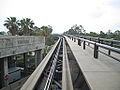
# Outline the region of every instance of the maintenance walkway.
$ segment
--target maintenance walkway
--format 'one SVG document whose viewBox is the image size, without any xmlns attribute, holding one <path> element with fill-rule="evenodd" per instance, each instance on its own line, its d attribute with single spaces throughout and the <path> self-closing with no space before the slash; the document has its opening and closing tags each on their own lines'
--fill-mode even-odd
<svg viewBox="0 0 120 90">
<path fill-rule="evenodd" d="M 82 43 L 80 47 L 78 44 L 78 40 L 75 41 L 77 42 L 75 42 L 70 39 L 71 38 L 65 37 L 68 44 L 77 62 L 78 63 L 81 70 L 87 83 L 91 89 L 92 90 L 120 90 L 120 62 L 117 61 L 112 58 L 109 57 L 100 53 L 99 54 L 99 58 L 97 59 L 93 57 L 94 53 L 93 49 L 89 47 L 86 45 L 87 46 L 86 49 L 82 49 L 83 45 Z M 115 57 L 120 58 L 120 54 L 114 53 L 112 53 Z M 106 50 L 101 48 L 100 49 L 105 52 L 106 52 Z M 91 47 L 93 47 L 92 44 Z"/>
</svg>

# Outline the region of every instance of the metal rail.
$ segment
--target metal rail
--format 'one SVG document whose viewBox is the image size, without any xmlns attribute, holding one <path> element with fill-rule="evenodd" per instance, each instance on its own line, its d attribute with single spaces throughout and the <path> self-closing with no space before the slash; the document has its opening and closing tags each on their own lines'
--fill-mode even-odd
<svg viewBox="0 0 120 90">
<path fill-rule="evenodd" d="M 89 39 L 99 40 L 102 41 L 102 40 L 105 41 L 113 42 L 120 43 L 120 40 L 116 40 L 103 38 L 96 37 L 88 36 L 77 36 L 79 37 Z"/>
<path fill-rule="evenodd" d="M 50 70 L 47 80 L 44 90 L 49 90 L 50 85 L 52 81 L 53 75 L 55 71 L 55 69 L 57 62 L 60 49 L 61 43 L 61 41 L 59 45 L 55 56 Z"/>
<path fill-rule="evenodd" d="M 78 45 L 80 45 L 81 46 L 81 42 L 83 42 L 83 49 L 85 49 L 87 44 L 86 44 L 87 41 L 89 47 L 90 44 L 93 44 L 94 45 L 94 48 L 93 49 L 94 49 L 94 58 L 96 58 L 97 59 L 98 58 L 98 52 L 102 53 L 102 54 L 104 54 L 120 62 L 120 59 L 113 56 L 111 56 L 111 51 L 116 52 L 117 53 L 120 54 L 120 49 L 119 48 L 116 48 L 108 45 L 102 44 L 93 41 L 90 41 L 91 40 L 83 39 L 83 38 L 79 38 L 79 37 L 72 36 L 70 35 L 69 37 L 72 38 L 72 40 L 77 41 L 75 39 L 77 39 L 78 40 Z M 99 47 L 104 48 L 104 49 L 108 50 L 108 53 L 106 53 L 100 50 L 99 50 Z M 74 39 L 73 39 L 74 38 Z"/>
<path fill-rule="evenodd" d="M 58 41 L 52 49 L 42 61 L 36 69 L 28 79 L 20 90 L 35 90 L 33 89 L 38 90 L 40 89 L 45 90 L 51 90 L 55 84 L 61 89 L 64 90 L 74 90 L 72 80 L 69 64 L 68 56 L 67 53 L 66 42 L 64 38 L 60 39 Z M 57 80 L 55 79 L 58 74 L 59 73 L 61 74 L 61 78 L 59 81 L 59 79 Z M 41 77 L 43 74 L 43 77 L 42 78 L 45 77 L 46 79 L 41 79 Z M 41 82 L 45 83 L 41 85 Z M 62 54 L 62 58 L 60 58 L 61 56 Z M 61 69 L 59 68 L 60 66 L 61 68 Z M 62 83 L 62 87 L 61 85 Z M 42 81 L 43 80 L 45 81 Z"/>
<path fill-rule="evenodd" d="M 25 83 L 20 90 L 33 90 L 34 89 L 36 84 L 37 84 L 37 82 L 42 74 L 47 64 L 55 50 L 58 45 L 60 41 L 60 38 L 53 47 L 46 56 L 35 70 L 28 79 Z"/>
<path fill-rule="evenodd" d="M 106 44 L 110 46 L 114 46 L 117 47 L 115 46 L 120 47 L 120 40 L 116 40 L 103 38 L 96 37 L 88 36 L 82 36 L 84 35 L 77 36 L 79 35 L 75 36 L 71 35 L 66 35 L 74 38 L 78 37 L 76 38 L 82 38 L 87 39 L 91 41 L 97 42 L 102 44 Z"/>
<path fill-rule="evenodd" d="M 69 65 L 69 63 L 67 53 L 65 42 L 65 40 L 63 40 L 63 56 L 64 54 L 63 59 L 63 67 L 62 80 L 62 90 L 74 90 L 73 87 L 71 76 Z"/>
</svg>

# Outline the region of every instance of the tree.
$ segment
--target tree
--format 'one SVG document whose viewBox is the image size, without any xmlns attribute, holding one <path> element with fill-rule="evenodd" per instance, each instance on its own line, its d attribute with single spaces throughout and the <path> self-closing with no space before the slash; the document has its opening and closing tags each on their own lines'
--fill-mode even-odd
<svg viewBox="0 0 120 90">
<path fill-rule="evenodd" d="M 89 32 L 91 33 L 86 33 L 86 36 L 90 36 L 97 37 L 100 35 L 95 32 Z"/>
<path fill-rule="evenodd" d="M 114 39 L 119 40 L 120 40 L 120 30 L 116 30 L 113 34 L 114 34 Z"/>
<path fill-rule="evenodd" d="M 34 23 L 33 20 L 32 20 L 29 18 L 22 18 L 24 19 L 20 20 L 20 24 L 18 25 L 20 25 L 22 30 L 24 31 L 24 35 L 26 36 L 30 36 Z"/>
<path fill-rule="evenodd" d="M 0 35 L 5 35 L 6 33 L 7 32 L 1 31 L 0 30 Z"/>
<path fill-rule="evenodd" d="M 109 31 L 105 34 L 110 35 L 114 34 L 110 31 L 112 30 L 107 30 Z"/>
<path fill-rule="evenodd" d="M 76 24 L 71 27 L 76 33 L 77 31 L 77 34 L 82 35 L 80 34 L 85 34 L 85 31 L 82 25 L 78 25 Z"/>
<path fill-rule="evenodd" d="M 40 28 L 42 31 L 42 35 L 46 37 L 44 38 L 46 38 L 51 34 L 53 30 L 51 26 L 49 25 L 47 26 L 43 26 Z"/>
<path fill-rule="evenodd" d="M 119 35 L 120 37 L 120 30 L 116 30 L 114 33 L 115 35 Z"/>
<path fill-rule="evenodd" d="M 104 38 L 106 37 L 106 34 L 102 31 L 100 31 L 99 37 Z"/>
<path fill-rule="evenodd" d="M 78 35 L 82 35 L 86 33 L 86 32 L 82 25 L 78 25 L 76 24 L 74 25 L 67 31 L 63 33 L 65 34 Z"/>
<path fill-rule="evenodd" d="M 17 17 L 10 17 L 9 19 L 8 17 L 6 21 L 5 19 L 4 27 L 5 25 L 8 30 L 9 28 L 9 32 L 14 36 L 17 35 L 18 27 L 18 23 L 19 21 L 15 18 Z"/>
<path fill-rule="evenodd" d="M 31 34 L 31 35 L 38 36 L 42 36 L 42 31 L 39 27 L 35 26 L 34 26 L 32 31 Z"/>
</svg>

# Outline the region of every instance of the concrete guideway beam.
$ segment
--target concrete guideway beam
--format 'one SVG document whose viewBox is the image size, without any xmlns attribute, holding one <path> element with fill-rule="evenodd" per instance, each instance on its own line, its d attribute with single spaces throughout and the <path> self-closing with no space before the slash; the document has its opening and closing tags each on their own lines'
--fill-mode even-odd
<svg viewBox="0 0 120 90">
<path fill-rule="evenodd" d="M 0 37 L 0 58 L 1 58 L 14 55 L 23 53 L 42 49 L 45 47 L 45 38 L 41 36 L 36 36 L 38 37 L 32 36 L 2 36 L 4 37 Z"/>
<path fill-rule="evenodd" d="M 68 58 L 67 53 L 65 42 L 65 40 L 63 40 L 63 69 L 62 73 L 63 71 L 62 76 L 62 90 L 74 90 L 73 87 L 71 75 L 70 71 Z"/>
<path fill-rule="evenodd" d="M 53 47 L 46 56 L 37 67 L 35 70 L 28 79 L 25 83 L 20 90 L 33 90 L 34 89 L 37 82 L 39 78 L 42 74 L 45 68 L 48 63 L 48 62 L 51 57 L 51 56 L 56 48 L 60 40 L 60 38 Z"/>
</svg>

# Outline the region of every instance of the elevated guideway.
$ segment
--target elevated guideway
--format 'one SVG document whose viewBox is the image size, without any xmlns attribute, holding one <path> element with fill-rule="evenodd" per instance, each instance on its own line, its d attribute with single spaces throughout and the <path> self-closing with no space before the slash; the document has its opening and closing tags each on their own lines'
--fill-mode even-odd
<svg viewBox="0 0 120 90">
<path fill-rule="evenodd" d="M 60 38 L 53 47 L 47 55 L 38 66 L 22 87 L 21 90 L 68 90 L 120 90 L 120 49 L 103 44 L 98 43 L 81 38 L 77 38 L 73 40 L 73 38 L 71 41 L 70 37 L 64 36 L 65 37 L 60 37 Z M 110 50 L 110 54 L 109 52 Z"/>
<path fill-rule="evenodd" d="M 61 37 L 56 43 L 47 55 L 43 60 L 32 74 L 25 83 L 20 90 L 74 90 L 73 87 L 73 85 L 71 75 L 69 64 L 67 52 L 65 39 Z"/>
</svg>

